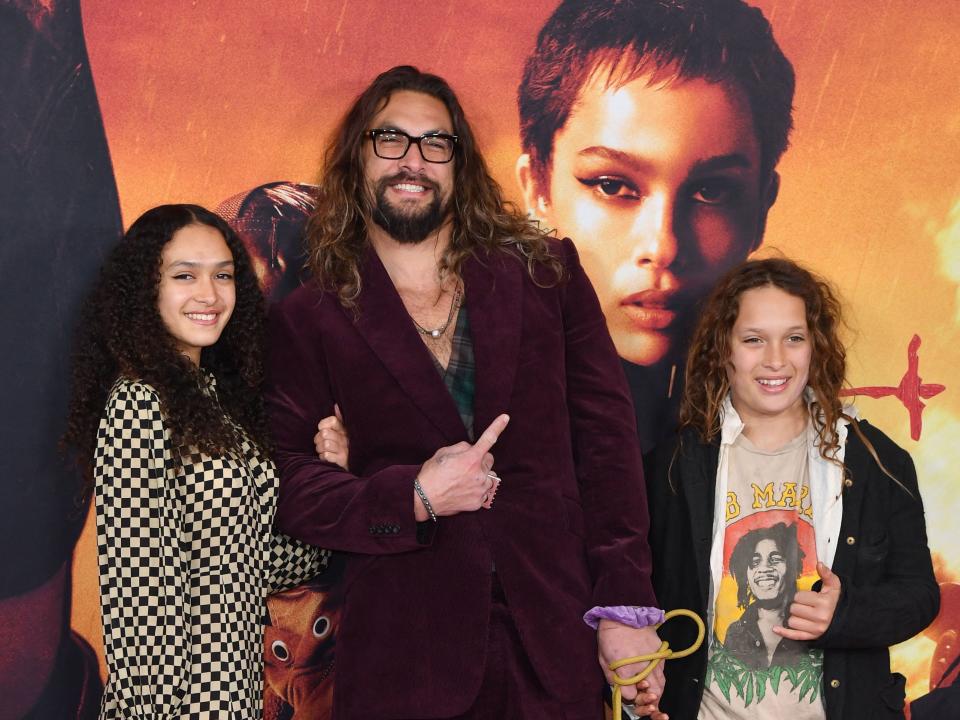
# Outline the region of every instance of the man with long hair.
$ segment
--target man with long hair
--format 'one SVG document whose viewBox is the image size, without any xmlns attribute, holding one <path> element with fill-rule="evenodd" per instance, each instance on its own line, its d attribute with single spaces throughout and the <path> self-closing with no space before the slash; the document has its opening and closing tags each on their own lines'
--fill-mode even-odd
<svg viewBox="0 0 960 720">
<path fill-rule="evenodd" d="M 634 417 L 626 382 L 594 293 L 570 242 L 550 239 L 507 203 L 489 173 L 459 101 L 445 80 L 404 65 L 383 73 L 358 97 L 332 136 L 308 230 L 310 282 L 276 307 L 271 320 L 272 352 L 266 397 L 271 408 L 281 482 L 277 526 L 297 538 L 345 553 L 344 606 L 337 644 L 334 718 L 599 717 L 603 678 L 597 663 L 649 652 L 659 645 L 652 623 L 660 616 L 651 588 L 646 506 Z M 316 458 L 313 418 L 331 414 L 337 403 L 350 438 L 350 473 Z M 624 691 L 643 711 L 656 713 L 662 675 Z M 628 676 L 643 665 L 621 669 Z"/>
</svg>

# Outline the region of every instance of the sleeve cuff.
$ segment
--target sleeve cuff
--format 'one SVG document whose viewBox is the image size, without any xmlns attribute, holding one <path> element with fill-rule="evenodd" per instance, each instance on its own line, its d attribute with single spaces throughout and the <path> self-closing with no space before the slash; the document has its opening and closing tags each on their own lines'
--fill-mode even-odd
<svg viewBox="0 0 960 720">
<path fill-rule="evenodd" d="M 664 611 L 653 607 L 631 606 L 596 606 L 589 610 L 583 617 L 584 622 L 594 630 L 598 628 L 600 621 L 604 619 L 614 621 L 630 627 L 639 629 L 662 623 L 664 619 Z"/>
</svg>

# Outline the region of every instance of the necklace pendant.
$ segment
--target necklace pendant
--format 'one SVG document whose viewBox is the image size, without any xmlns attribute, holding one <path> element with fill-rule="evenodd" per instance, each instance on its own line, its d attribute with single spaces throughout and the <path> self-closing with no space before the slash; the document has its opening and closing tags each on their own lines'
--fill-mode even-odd
<svg viewBox="0 0 960 720">
<path fill-rule="evenodd" d="M 439 329 L 435 329 L 430 331 L 430 335 L 434 338 L 439 338 L 441 334 L 441 330 Z"/>
</svg>

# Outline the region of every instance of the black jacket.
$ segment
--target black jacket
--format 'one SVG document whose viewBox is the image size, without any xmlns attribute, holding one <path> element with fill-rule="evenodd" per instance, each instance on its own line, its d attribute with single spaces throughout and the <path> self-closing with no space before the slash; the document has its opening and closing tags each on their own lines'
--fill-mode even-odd
<svg viewBox="0 0 960 720">
<path fill-rule="evenodd" d="M 849 432 L 845 456 L 846 474 L 840 535 L 832 570 L 840 577 L 843 590 L 828 632 L 812 644 L 824 650 L 823 691 L 827 720 L 877 720 L 903 717 L 905 678 L 890 671 L 888 647 L 914 636 L 931 622 L 939 610 L 939 589 L 933 573 L 915 470 L 910 456 L 881 432 L 862 420 L 858 425 L 885 466 L 904 487 L 900 487 L 885 475 L 855 432 Z M 645 457 L 654 587 L 662 608 L 690 608 L 705 618 L 709 600 L 710 556 L 719 444 L 704 444 L 689 430 L 682 433 L 682 443 L 675 438 Z M 686 658 L 665 663 L 666 687 L 659 707 L 674 720 L 693 720 L 699 709 L 706 669 L 707 641 L 698 652 Z M 696 631 L 690 622 L 677 618 L 659 631 L 675 650 L 690 646 Z"/>
</svg>

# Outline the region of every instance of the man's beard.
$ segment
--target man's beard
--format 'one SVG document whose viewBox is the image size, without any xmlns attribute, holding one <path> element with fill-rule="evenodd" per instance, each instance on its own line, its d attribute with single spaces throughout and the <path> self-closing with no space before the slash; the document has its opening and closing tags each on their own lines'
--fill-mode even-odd
<svg viewBox="0 0 960 720">
<path fill-rule="evenodd" d="M 371 214 L 373 221 L 400 244 L 418 244 L 441 227 L 446 216 L 447 206 L 441 203 L 440 190 L 437 184 L 424 178 L 404 173 L 401 173 L 379 180 L 374 192 L 374 202 Z M 389 185 L 401 182 L 423 185 L 432 191 L 432 199 L 426 207 L 410 212 L 399 209 L 389 203 L 386 196 Z"/>
</svg>

